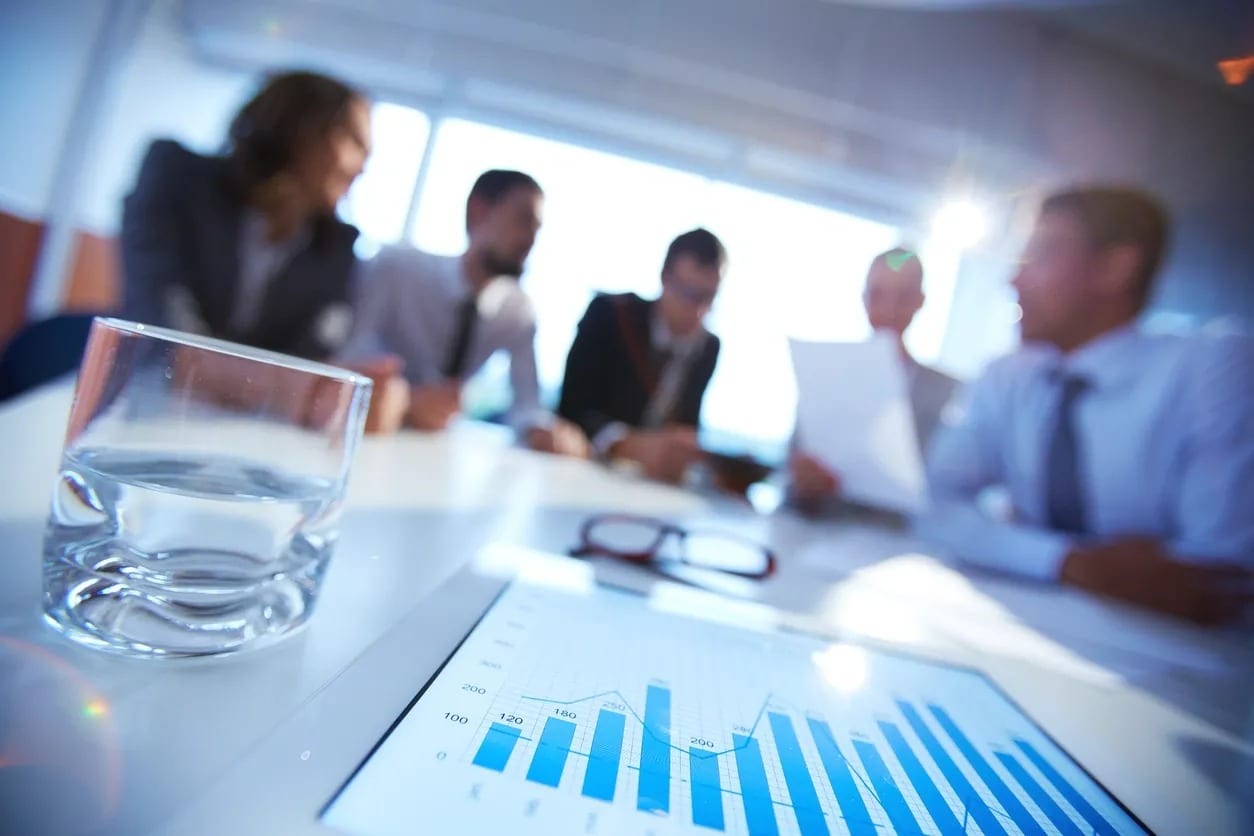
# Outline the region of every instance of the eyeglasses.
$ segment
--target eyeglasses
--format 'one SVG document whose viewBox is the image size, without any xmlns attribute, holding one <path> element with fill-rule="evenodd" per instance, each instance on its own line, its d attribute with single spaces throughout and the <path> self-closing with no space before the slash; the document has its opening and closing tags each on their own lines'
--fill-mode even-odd
<svg viewBox="0 0 1254 836">
<path fill-rule="evenodd" d="M 711 307 L 715 301 L 717 290 L 708 290 L 687 286 L 677 281 L 670 281 L 667 286 L 683 301 L 695 307 Z"/>
<path fill-rule="evenodd" d="M 586 521 L 581 530 L 581 543 L 569 552 L 575 557 L 604 556 L 642 564 L 661 563 L 677 563 L 754 579 L 768 578 L 776 569 L 776 559 L 771 550 L 762 545 L 732 534 L 714 531 L 688 530 L 659 519 L 641 516 L 608 514 L 594 516 Z"/>
</svg>

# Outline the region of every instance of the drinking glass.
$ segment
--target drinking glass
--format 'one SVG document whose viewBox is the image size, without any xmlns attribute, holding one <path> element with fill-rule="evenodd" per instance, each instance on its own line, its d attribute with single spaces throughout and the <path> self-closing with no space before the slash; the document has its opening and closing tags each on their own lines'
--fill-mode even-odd
<svg viewBox="0 0 1254 836">
<path fill-rule="evenodd" d="M 335 543 L 345 486 L 370 399 L 371 380 L 350 371 L 227 342 L 114 319 L 95 319 L 80 369 L 43 548 L 43 603 L 45 619 L 65 636 L 84 645 L 132 656 L 155 657 L 211 655 L 260 646 L 291 632 L 310 617 Z"/>
</svg>

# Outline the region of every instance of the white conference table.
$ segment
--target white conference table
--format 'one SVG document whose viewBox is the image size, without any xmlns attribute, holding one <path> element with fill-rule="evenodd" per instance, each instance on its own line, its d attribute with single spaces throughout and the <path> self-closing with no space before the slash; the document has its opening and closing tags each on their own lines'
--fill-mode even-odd
<svg viewBox="0 0 1254 836">
<path fill-rule="evenodd" d="M 1148 827 L 1162 834 L 1254 834 L 1254 649 L 1248 636 L 1209 632 L 1064 590 L 971 573 L 937 560 L 902 531 L 857 520 L 807 521 L 784 512 L 762 515 L 734 501 L 661 486 L 590 463 L 545 456 L 514 448 L 497 429 L 467 423 L 442 436 L 367 437 L 355 462 L 342 533 L 317 609 L 306 629 L 270 648 L 219 660 L 134 661 L 86 650 L 57 637 L 40 619 L 40 558 L 42 530 L 71 396 L 69 384 L 57 383 L 0 407 L 0 809 L 0 826 L 34 813 L 19 806 L 48 788 L 4 787 L 6 764 L 33 760 L 48 780 L 98 784 L 84 794 L 105 800 L 75 808 L 77 793 L 67 791 L 65 816 L 74 833 L 141 833 L 156 828 L 195 798 L 413 608 L 415 603 L 492 541 L 560 552 L 574 544 L 582 519 L 599 510 L 639 512 L 739 531 L 770 543 L 781 556 L 778 575 L 749 591 L 758 602 L 785 610 L 796 623 L 833 635 L 884 643 L 981 667 Z"/>
</svg>

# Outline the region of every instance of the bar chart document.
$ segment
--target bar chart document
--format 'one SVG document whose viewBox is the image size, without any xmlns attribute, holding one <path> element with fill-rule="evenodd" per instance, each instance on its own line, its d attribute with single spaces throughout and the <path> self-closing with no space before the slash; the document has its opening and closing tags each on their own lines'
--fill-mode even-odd
<svg viewBox="0 0 1254 836">
<path fill-rule="evenodd" d="M 662 611 L 647 598 L 594 586 L 579 592 L 515 583 L 511 584 L 322 813 L 323 823 L 346 833 L 652 834 L 675 833 L 792 834 L 1144 834 L 1137 821 L 987 680 L 976 672 L 805 636 L 747 630 Z"/>
</svg>

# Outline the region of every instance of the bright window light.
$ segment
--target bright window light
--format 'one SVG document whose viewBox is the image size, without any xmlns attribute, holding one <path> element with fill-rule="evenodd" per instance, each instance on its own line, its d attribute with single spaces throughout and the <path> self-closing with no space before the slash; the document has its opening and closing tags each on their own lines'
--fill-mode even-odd
<svg viewBox="0 0 1254 836">
<path fill-rule="evenodd" d="M 421 159 L 430 131 L 429 121 L 425 114 L 414 109 L 386 102 L 377 102 L 372 108 L 371 118 L 372 150 L 365 169 L 343 201 L 341 211 L 346 220 L 356 225 L 362 233 L 359 242 L 360 256 L 369 257 L 381 244 L 400 240 L 404 233 L 404 221 L 411 201 Z"/>
<path fill-rule="evenodd" d="M 722 354 L 703 406 L 702 429 L 709 444 L 779 455 L 793 427 L 796 394 L 788 352 L 788 337 L 855 341 L 869 333 L 861 305 L 862 284 L 871 258 L 899 241 L 900 230 L 835 211 L 636 160 L 472 122 L 451 119 L 440 123 L 433 138 L 432 161 L 409 240 L 423 250 L 454 255 L 465 247 L 464 204 L 473 180 L 488 167 L 516 168 L 534 175 L 546 192 L 543 226 L 523 280 L 538 313 L 537 356 L 542 389 L 552 402 L 560 390 L 566 356 L 579 319 L 595 292 L 634 292 L 651 299 L 660 291 L 659 273 L 667 245 L 677 234 L 702 225 L 720 236 L 729 251 L 729 269 L 708 325 L 722 338 Z M 481 377 L 492 375 L 495 381 L 475 380 L 468 389 L 489 413 L 509 398 L 489 395 L 495 389 L 507 394 L 507 364 L 490 364 Z"/>
<path fill-rule="evenodd" d="M 983 207 L 973 201 L 962 199 L 943 204 L 932 219 L 932 239 L 959 248 L 968 248 L 980 242 L 988 232 L 989 224 L 987 213 Z"/>
</svg>

